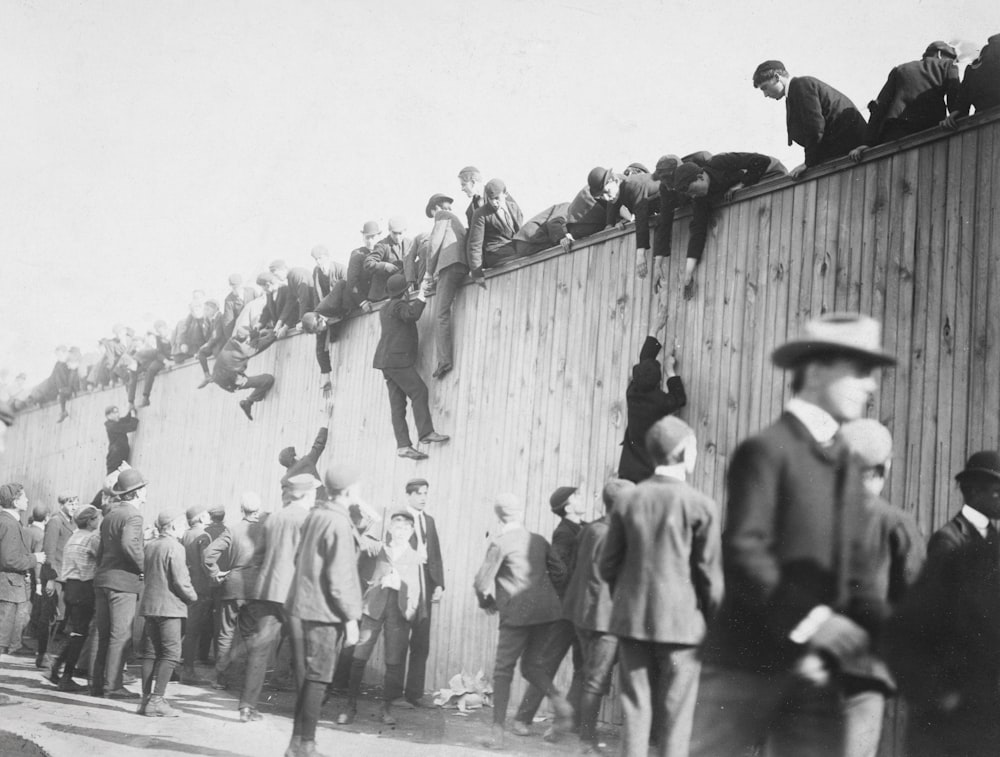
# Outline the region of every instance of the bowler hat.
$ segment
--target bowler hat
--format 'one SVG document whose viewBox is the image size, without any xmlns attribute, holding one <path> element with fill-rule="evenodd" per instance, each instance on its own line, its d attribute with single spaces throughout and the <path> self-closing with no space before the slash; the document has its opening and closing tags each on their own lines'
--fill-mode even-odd
<svg viewBox="0 0 1000 757">
<path fill-rule="evenodd" d="M 673 188 L 680 192 L 686 192 L 691 183 L 705 170 L 700 166 L 691 162 L 684 162 L 679 165 L 674 173 L 673 182 Z"/>
<path fill-rule="evenodd" d="M 968 460 L 963 470 L 956 474 L 955 479 L 960 482 L 964 479 L 971 476 L 984 476 L 1000 480 L 1000 452 L 988 450 L 974 453 Z"/>
<path fill-rule="evenodd" d="M 612 169 L 606 169 L 599 166 L 592 169 L 588 175 L 588 187 L 591 194 L 595 199 L 599 199 L 603 193 L 604 189 Z"/>
<path fill-rule="evenodd" d="M 866 468 L 871 468 L 884 465 L 892 456 L 892 435 L 886 427 L 875 419 L 863 418 L 850 421 L 842 425 L 838 432 L 838 437 L 847 447 L 849 451 L 858 457 Z"/>
<path fill-rule="evenodd" d="M 881 348 L 881 327 L 879 322 L 870 317 L 853 313 L 831 313 L 806 322 L 799 337 L 780 346 L 772 354 L 772 362 L 778 367 L 787 369 L 796 367 L 821 356 L 840 355 L 859 358 L 872 365 L 892 365 L 896 363 L 895 358 Z"/>
<path fill-rule="evenodd" d="M 505 183 L 502 179 L 496 178 L 492 179 L 485 185 L 484 192 L 485 197 L 490 198 L 494 198 L 498 197 L 507 190 Z"/>
<path fill-rule="evenodd" d="M 379 222 L 376 220 L 370 220 L 363 223 L 362 234 L 364 236 L 372 236 L 382 234 Z"/>
<path fill-rule="evenodd" d="M 402 233 L 406 231 L 407 226 L 405 218 L 401 216 L 394 216 L 389 219 L 388 226 L 390 232 Z"/>
<path fill-rule="evenodd" d="M 434 218 L 434 208 L 438 205 L 444 202 L 452 203 L 454 200 L 446 195 L 440 193 L 436 193 L 430 197 L 425 209 L 425 213 L 428 218 Z"/>
<path fill-rule="evenodd" d="M 133 468 L 130 468 L 120 473 L 112 489 L 113 493 L 119 495 L 126 494 L 137 490 L 147 485 L 148 483 L 139 471 Z"/>
<path fill-rule="evenodd" d="M 403 293 L 407 287 L 407 282 L 405 276 L 399 273 L 397 273 L 390 276 L 386 283 L 386 290 L 390 297 L 394 297 Z"/>
<path fill-rule="evenodd" d="M 156 520 L 156 525 L 159 530 L 163 530 L 174 522 L 178 517 L 178 512 L 171 510 L 164 510 L 159 513 Z"/>
<path fill-rule="evenodd" d="M 561 486 L 554 491 L 550 497 L 550 509 L 554 512 L 561 510 L 564 506 L 572 494 L 578 491 L 578 487 L 572 486 Z"/>
</svg>

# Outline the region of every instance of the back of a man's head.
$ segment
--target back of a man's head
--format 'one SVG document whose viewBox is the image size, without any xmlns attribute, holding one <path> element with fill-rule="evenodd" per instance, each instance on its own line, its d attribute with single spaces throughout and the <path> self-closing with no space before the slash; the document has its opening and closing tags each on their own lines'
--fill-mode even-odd
<svg viewBox="0 0 1000 757">
<path fill-rule="evenodd" d="M 675 416 L 668 415 L 655 423 L 646 434 L 645 442 L 647 451 L 655 465 L 669 465 L 684 461 L 684 455 L 695 435 L 693 429 L 683 421 Z"/>
</svg>

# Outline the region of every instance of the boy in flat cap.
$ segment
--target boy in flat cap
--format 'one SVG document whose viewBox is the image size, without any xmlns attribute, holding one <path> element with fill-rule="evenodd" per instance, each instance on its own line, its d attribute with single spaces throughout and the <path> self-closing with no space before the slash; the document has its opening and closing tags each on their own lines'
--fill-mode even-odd
<svg viewBox="0 0 1000 757">
<path fill-rule="evenodd" d="M 851 159 L 858 162 L 866 149 L 935 127 L 956 108 L 959 89 L 959 72 L 956 64 L 957 54 L 954 47 L 938 40 L 928 45 L 920 60 L 904 63 L 892 69 L 884 86 L 875 99 L 869 103 L 870 113 L 864 143 L 850 151 Z"/>
<path fill-rule="evenodd" d="M 427 211 L 434 222 L 427 242 L 426 271 L 422 287 L 427 294 L 432 289 L 436 292 L 435 335 L 436 367 L 432 375 L 436 378 L 441 378 L 453 369 L 454 353 L 451 322 L 453 304 L 470 271 L 466 230 L 459 218 L 451 209 L 452 200 L 442 195 L 434 195 L 428 203 Z M 484 286 L 485 282 L 479 278 L 479 285 Z"/>
<path fill-rule="evenodd" d="M 865 550 L 863 496 L 859 462 L 836 436 L 841 424 L 862 417 L 878 385 L 875 371 L 896 361 L 882 349 L 879 322 L 857 314 L 833 313 L 805 323 L 801 336 L 780 346 L 771 357 L 777 367 L 792 370 L 791 397 L 779 419 L 760 433 L 741 442 L 733 454 L 728 473 L 728 504 L 723 541 L 726 599 L 707 639 L 691 753 L 704 757 L 744 753 L 763 743 L 776 757 L 841 754 L 845 738 L 844 681 L 840 675 L 842 662 L 866 653 L 878 622 L 857 606 L 857 588 L 871 581 L 874 558 Z"/>
<path fill-rule="evenodd" d="M 863 514 L 865 525 L 862 531 L 868 553 L 874 556 L 874 564 L 863 566 L 859 580 L 865 583 L 855 599 L 857 610 L 873 618 L 878 635 L 873 639 L 872 650 L 879 649 L 882 628 L 919 573 L 925 558 L 924 540 L 912 515 L 888 503 L 881 496 L 891 464 L 893 442 L 889 430 L 876 420 L 864 418 L 844 423 L 838 432 L 838 438 L 858 460 L 865 492 Z M 841 670 L 847 690 L 843 707 L 851 715 L 845 718 L 846 732 L 844 753 L 853 757 L 876 757 L 881 736 L 886 697 L 895 693 L 896 685 L 887 665 L 874 650 L 842 662 Z"/>
<path fill-rule="evenodd" d="M 157 516 L 156 525 L 158 536 L 146 544 L 144 551 L 144 590 L 138 612 L 145 620 L 141 645 L 142 671 L 142 700 L 138 710 L 139 714 L 154 717 L 176 717 L 180 714 L 165 700 L 166 689 L 172 674 L 181 659 L 182 620 L 187 617 L 187 606 L 197 600 L 198 596 L 191 583 L 186 561 L 185 551 L 179 540 L 184 528 L 182 515 L 169 511 L 163 511 Z"/>
<path fill-rule="evenodd" d="M 332 678 L 339 650 L 342 644 L 353 645 L 358 642 L 358 622 L 362 614 L 362 599 L 357 570 L 357 551 L 348 508 L 361 498 L 358 472 L 349 466 L 339 465 L 327 471 L 325 482 L 329 499 L 314 506 L 305 519 L 285 608 L 288 615 L 295 619 L 301 629 L 301 643 L 296 643 L 296 654 L 304 672 L 304 681 L 300 687 L 296 704 L 292 737 L 285 757 L 312 757 L 316 752 L 316 728 L 325 691 Z"/>
<path fill-rule="evenodd" d="M 921 574 L 894 617 L 887 646 L 889 657 L 910 710 L 906 738 L 907 754 L 916 757 L 936 755 L 962 755 L 968 757 L 995 755 L 1000 733 L 998 681 L 1000 677 L 1000 542 L 994 522 L 1000 517 L 1000 452 L 983 451 L 973 454 L 956 477 L 964 505 L 954 517 L 932 535 L 927 547 L 927 561 Z"/>
<path fill-rule="evenodd" d="M 449 437 L 435 432 L 430 414 L 427 387 L 415 368 L 418 349 L 417 323 L 426 305 L 426 296 L 422 290 L 411 303 L 405 296 L 407 284 L 403 275 L 398 273 L 390 276 L 386 284 L 386 293 L 392 298 L 388 305 L 379 311 L 381 334 L 373 360 L 373 368 L 381 370 L 386 381 L 398 456 L 416 460 L 426 459 L 427 455 L 412 446 L 406 418 L 406 401 L 409 397 L 421 444 L 447 442 Z"/>
<path fill-rule="evenodd" d="M 754 185 L 762 180 L 776 178 L 787 175 L 786 169 L 777 159 L 757 153 L 721 153 L 714 156 L 703 166 L 690 162 L 680 163 L 674 174 L 673 185 L 675 190 L 690 197 L 692 201 L 692 215 L 684 278 L 685 291 L 690 293 L 694 272 L 702 257 L 713 210 L 724 201 L 729 201 L 737 190 Z"/>
<path fill-rule="evenodd" d="M 668 313 L 666 303 L 660 303 L 650 336 L 646 337 L 639 355 L 639 362 L 633 366 L 630 381 L 626 391 L 627 425 L 622 443 L 622 451 L 618 468 L 618 476 L 637 484 L 653 474 L 654 466 L 647 453 L 644 441 L 646 433 L 658 420 L 683 408 L 686 404 L 686 394 L 683 382 L 675 372 L 676 358 L 672 352 L 665 357 L 665 366 L 656 358 L 663 347 L 657 336 L 666 328 Z M 661 388 L 664 376 L 666 377 L 666 391 Z"/>
<path fill-rule="evenodd" d="M 409 542 L 414 533 L 415 516 L 408 510 L 398 510 L 390 516 L 388 540 L 376 557 L 374 570 L 363 598 L 363 612 L 360 623 L 360 638 L 354 649 L 351 665 L 347 708 L 338 715 L 337 724 L 354 723 L 365 668 L 381 632 L 385 634 L 385 668 L 380 721 L 386 725 L 395 725 L 396 721 L 391 709 L 392 701 L 403 696 L 406 659 L 412 625 L 420 620 L 426 611 L 427 600 L 420 575 L 423 569 L 421 557 Z"/>
<path fill-rule="evenodd" d="M 46 555 L 41 551 L 34 553 L 29 551 L 21 526 L 20 515 L 28 507 L 28 498 L 23 486 L 18 483 L 8 483 L 0 486 L 0 655 L 21 648 L 21 636 L 30 614 L 30 573 L 39 565 L 45 563 Z"/>
<path fill-rule="evenodd" d="M 786 100 L 788 146 L 795 142 L 805 149 L 805 162 L 788 173 L 793 178 L 797 178 L 807 169 L 846 155 L 864 142 L 866 127 L 865 119 L 851 100 L 830 85 L 810 76 L 791 77 L 781 60 L 771 60 L 760 63 L 753 75 L 753 86 L 769 99 Z"/>
<path fill-rule="evenodd" d="M 488 181 L 484 190 L 485 203 L 476 210 L 471 219 L 468 236 L 468 254 L 472 277 L 478 281 L 483 278 L 483 269 L 492 268 L 517 256 L 513 241 L 523 222 L 523 214 L 516 200 L 508 194 L 506 185 L 500 178 Z"/>
<path fill-rule="evenodd" d="M 474 587 L 480 606 L 490 615 L 499 614 L 500 620 L 493 680 L 493 723 L 490 740 L 485 744 L 492 748 L 503 748 L 505 724 L 514 667 L 521 659 L 521 673 L 528 682 L 548 696 L 556 715 L 554 732 L 564 732 L 572 726 L 573 708 L 555 685 L 546 669 L 544 655 L 562 612 L 555 586 L 564 584 L 566 577 L 565 567 L 542 536 L 527 530 L 523 523 L 524 507 L 514 494 L 500 494 L 496 499 L 494 511 L 500 523 L 499 533 L 491 541 L 484 560 L 475 577 Z"/>
<path fill-rule="evenodd" d="M 600 574 L 610 587 L 613 604 L 608 632 L 618 636 L 624 727 L 622 754 L 631 757 L 646 757 L 653 723 L 657 723 L 656 753 L 664 757 L 682 757 L 688 753 L 700 668 L 698 649 L 721 601 L 723 590 L 718 507 L 711 499 L 687 484 L 697 458 L 697 443 L 693 430 L 678 418 L 669 415 L 655 423 L 646 434 L 647 453 L 655 465 L 654 475 L 639 485 L 611 511 L 600 561 Z"/>
<path fill-rule="evenodd" d="M 600 575 L 599 564 L 607 532 L 610 512 L 636 487 L 631 481 L 616 478 L 608 481 L 601 493 L 606 515 L 586 525 L 580 534 L 575 567 L 572 572 L 563 600 L 564 617 L 574 625 L 583 657 L 582 686 L 576 718 L 584 754 L 600 754 L 596 727 L 602 699 L 609 693 L 614 666 L 617 659 L 618 637 L 610 633 L 612 603 L 609 585 Z"/>
<path fill-rule="evenodd" d="M 121 416 L 119 409 L 115 404 L 105 408 L 105 427 L 108 438 L 108 452 L 106 458 L 106 472 L 110 473 L 117 470 L 123 462 L 129 462 L 131 452 L 128 438 L 128 434 L 137 431 L 138 421 L 135 415 L 134 408 L 130 407 L 129 412 L 125 417 Z"/>
</svg>

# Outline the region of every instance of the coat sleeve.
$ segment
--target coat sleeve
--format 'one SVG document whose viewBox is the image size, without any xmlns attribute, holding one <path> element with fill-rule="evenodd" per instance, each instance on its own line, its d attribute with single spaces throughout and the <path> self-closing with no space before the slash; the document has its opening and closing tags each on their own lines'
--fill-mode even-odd
<svg viewBox="0 0 1000 757">
<path fill-rule="evenodd" d="M 35 568 L 37 562 L 34 556 L 27 548 L 19 525 L 15 524 L 13 528 L 8 527 L 2 530 L 3 537 L 0 543 L 0 572 L 15 573 L 22 573 Z M 3 519 L 10 516 L 0 514 Z"/>
<path fill-rule="evenodd" d="M 483 261 L 483 245 L 485 234 L 485 215 L 477 211 L 473 214 L 467 239 L 469 266 L 474 276 L 478 275 L 481 276 Z"/>
<path fill-rule="evenodd" d="M 601 578 L 608 583 L 610 589 L 613 593 L 618 575 L 626 555 L 626 542 L 624 526 L 620 512 L 616 509 L 609 514 L 608 529 L 598 556 L 598 568 Z"/>
<path fill-rule="evenodd" d="M 170 573 L 170 585 L 173 591 L 188 605 L 198 600 L 198 596 L 191 582 L 190 575 L 187 565 L 184 551 L 178 541 L 177 545 L 178 549 L 172 549 L 169 559 L 168 569 Z"/>
<path fill-rule="evenodd" d="M 404 321 L 418 321 L 426 305 L 424 301 L 419 300 L 409 301 L 403 300 L 393 301 L 392 307 L 393 309 L 393 315 L 397 318 Z"/>
<path fill-rule="evenodd" d="M 805 151 L 805 163 L 808 167 L 817 163 L 817 149 L 824 136 L 826 124 L 818 89 L 813 82 L 802 78 L 795 78 L 789 83 L 788 106 L 790 110 L 788 123 L 789 129 L 789 138 L 803 147 Z"/>
<path fill-rule="evenodd" d="M 638 183 L 637 188 L 637 195 L 633 204 L 634 214 L 636 244 L 638 248 L 646 249 L 650 248 L 650 230 L 649 226 L 650 212 L 650 203 L 655 201 L 655 196 L 650 197 L 648 187 L 643 183 Z"/>
<path fill-rule="evenodd" d="M 495 606 L 496 594 L 495 580 L 503 561 L 503 555 L 500 546 L 494 541 L 489 546 L 483 562 L 475 575 L 473 585 L 480 607 L 485 609 Z"/>
<path fill-rule="evenodd" d="M 898 70 L 893 68 L 878 95 L 869 105 L 870 111 L 869 119 L 866 130 L 865 143 L 870 146 L 879 145 L 882 141 L 882 131 L 884 126 L 886 112 L 889 105 L 893 100 L 898 84 Z"/>
<path fill-rule="evenodd" d="M 662 346 L 658 339 L 651 335 L 649 335 L 645 339 L 639 354 L 639 361 L 650 359 L 656 359 L 662 348 Z"/>
<path fill-rule="evenodd" d="M 144 569 L 143 518 L 138 512 L 128 518 L 123 527 L 120 539 L 123 554 L 129 557 L 141 573 Z"/>
<path fill-rule="evenodd" d="M 432 275 L 436 272 L 440 253 L 447 231 L 452 223 L 449 216 L 439 212 L 435 217 L 434 224 L 427 241 L 427 246 L 426 269 L 428 275 Z"/>
<path fill-rule="evenodd" d="M 718 510 L 714 502 L 707 500 L 701 513 L 694 524 L 690 558 L 691 577 L 699 603 L 699 607 L 707 624 L 711 624 L 722 602 L 724 581 L 722 563 L 720 528 Z"/>
<path fill-rule="evenodd" d="M 328 427 L 324 426 L 319 431 L 311 449 L 304 457 L 310 460 L 314 465 L 317 464 L 327 444 L 328 438 Z"/>
<path fill-rule="evenodd" d="M 362 613 L 362 597 L 357 566 L 357 550 L 349 519 L 345 516 L 335 520 L 327 534 L 327 558 L 324 568 L 326 588 L 331 606 L 335 613 L 346 621 L 360 620 Z"/>
<path fill-rule="evenodd" d="M 221 571 L 219 567 L 219 561 L 224 554 L 228 552 L 232 539 L 232 533 L 227 527 L 221 534 L 206 547 L 203 553 L 202 558 L 204 566 L 211 578 L 219 581 Z"/>
<path fill-rule="evenodd" d="M 707 236 L 708 228 L 711 216 L 711 206 L 707 197 L 698 197 L 692 201 L 692 217 L 689 225 L 690 231 L 687 258 L 700 261 L 702 256 Z"/>
<path fill-rule="evenodd" d="M 552 583 L 560 597 L 562 596 L 569 579 L 570 573 L 569 567 L 560 554 L 553 546 L 546 543 L 546 569 Z"/>
<path fill-rule="evenodd" d="M 889 535 L 890 563 L 888 598 L 891 607 L 900 602 L 909 588 L 914 584 L 927 558 L 927 551 L 915 520 L 909 513 L 899 512 L 897 523 Z"/>
<path fill-rule="evenodd" d="M 678 376 L 672 376 L 667 379 L 667 403 L 669 406 L 667 413 L 674 413 L 687 405 L 686 391 L 682 379 Z"/>
<path fill-rule="evenodd" d="M 426 520 L 427 528 L 427 538 L 426 542 L 427 550 L 427 568 L 435 587 L 445 589 L 443 561 L 440 544 L 440 539 L 438 535 L 435 522 L 431 519 Z"/>
<path fill-rule="evenodd" d="M 53 563 L 53 557 L 57 549 L 57 544 L 60 528 L 60 517 L 53 517 L 46 523 L 44 534 L 42 550 L 46 555 L 46 559 L 41 572 L 40 579 L 43 581 L 54 580 L 59 576 L 56 567 Z"/>
<path fill-rule="evenodd" d="M 945 96 L 947 108 L 949 113 L 955 110 L 959 107 L 959 99 L 960 83 L 958 66 L 952 63 L 948 67 L 945 80 Z"/>
</svg>

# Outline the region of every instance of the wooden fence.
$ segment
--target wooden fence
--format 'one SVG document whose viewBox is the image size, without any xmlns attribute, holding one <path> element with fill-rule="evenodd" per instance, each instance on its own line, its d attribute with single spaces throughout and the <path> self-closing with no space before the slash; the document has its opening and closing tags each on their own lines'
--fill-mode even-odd
<svg viewBox="0 0 1000 757">
<path fill-rule="evenodd" d="M 989 300 L 1000 284 L 1000 115 L 972 118 L 953 134 L 938 132 L 872 150 L 859 166 L 842 160 L 795 183 L 787 179 L 749 189 L 717 213 L 691 301 L 680 297 L 683 251 L 670 258 L 670 287 L 658 295 L 635 275 L 632 231 L 602 233 L 567 254 L 557 248 L 490 273 L 485 291 L 470 285 L 461 292 L 455 313 L 456 369 L 441 381 L 433 381 L 432 299 L 421 323 L 421 371 L 428 381 L 435 427 L 453 440 L 429 449 L 430 459 L 419 463 L 397 459 L 382 376 L 370 367 L 379 332 L 376 313 L 348 321 L 333 352 L 336 406 L 325 461 L 350 461 L 364 468 L 366 499 L 381 509 L 404 504 L 404 481 L 417 474 L 431 481 L 429 508 L 441 531 L 448 589 L 435 613 L 428 684 L 439 688 L 456 672 L 491 670 L 497 623 L 478 610 L 470 587 L 491 525 L 490 497 L 509 490 L 526 499 L 529 526 L 548 535 L 556 523 L 546 502 L 557 485 L 581 484 L 596 515 L 602 483 L 616 468 L 625 421 L 624 389 L 660 296 L 670 300 L 666 345 L 678 344 L 678 369 L 688 389 L 688 405 L 681 413 L 699 433 L 701 456 L 694 482 L 723 502 L 725 465 L 736 443 L 774 419 L 788 396 L 787 379 L 769 363 L 770 351 L 816 314 L 837 310 L 867 312 L 883 322 L 885 346 L 900 358 L 897 368 L 885 371 L 870 414 L 890 427 L 897 441 L 889 498 L 915 515 L 927 535 L 960 505 L 951 479 L 971 451 L 996 447 L 1000 425 L 1000 308 Z M 313 337 L 295 335 L 251 361 L 251 372 L 273 372 L 278 385 L 249 423 L 234 397 L 214 387 L 195 390 L 201 374 L 191 363 L 160 375 L 135 437 L 133 463 L 150 479 L 147 519 L 164 506 L 182 509 L 195 502 L 223 503 L 235 519 L 240 491 L 256 490 L 273 509 L 280 505 L 278 451 L 289 443 L 306 450 L 323 419 Z M 50 501 L 64 488 L 92 496 L 103 477 L 106 442 L 102 424 L 105 405 L 126 400 L 121 388 L 79 396 L 70 403 L 70 419 L 58 425 L 54 406 L 23 413 L 8 435 L 8 450 L 0 465 L 3 480 L 22 480 L 33 498 Z M 687 249 L 687 218 L 680 217 L 674 231 L 676 250 Z"/>
</svg>

